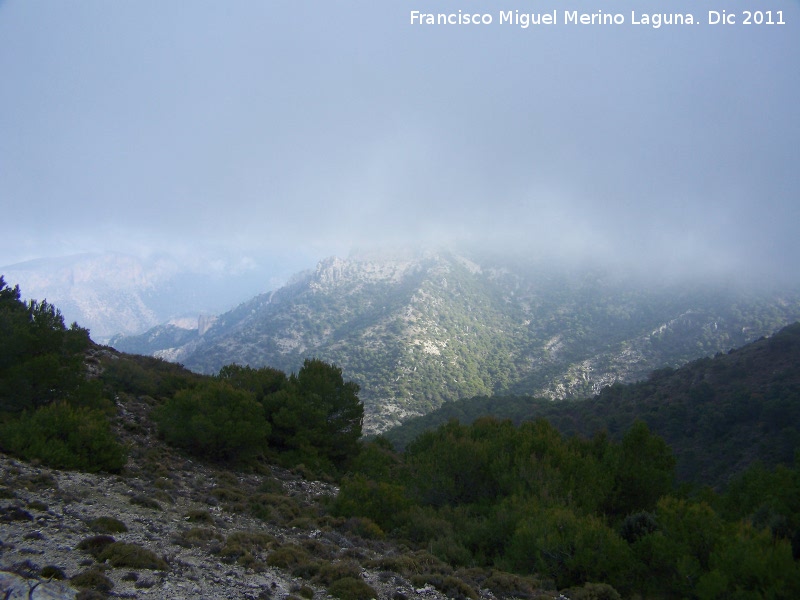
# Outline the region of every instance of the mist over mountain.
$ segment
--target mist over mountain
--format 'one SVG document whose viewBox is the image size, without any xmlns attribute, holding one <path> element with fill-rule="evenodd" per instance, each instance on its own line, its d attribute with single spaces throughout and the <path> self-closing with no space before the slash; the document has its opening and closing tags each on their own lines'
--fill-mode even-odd
<svg viewBox="0 0 800 600">
<path fill-rule="evenodd" d="M 360 385 L 366 412 L 365 430 L 381 431 L 414 415 L 425 414 L 449 401 L 470 396 L 515 393 L 555 399 L 588 397 L 611 383 L 641 380 L 656 368 L 680 366 L 690 360 L 740 346 L 800 318 L 800 292 L 766 287 L 756 292 L 727 283 L 677 279 L 658 282 L 597 267 L 567 267 L 534 260 L 475 252 L 421 250 L 412 252 L 359 252 L 346 259 L 328 258 L 275 291 L 262 294 L 207 323 L 205 331 L 182 329 L 173 325 L 157 327 L 140 336 L 113 339 L 112 345 L 121 350 L 161 356 L 209 374 L 231 363 L 296 371 L 307 356 L 333 362 Z"/>
</svg>

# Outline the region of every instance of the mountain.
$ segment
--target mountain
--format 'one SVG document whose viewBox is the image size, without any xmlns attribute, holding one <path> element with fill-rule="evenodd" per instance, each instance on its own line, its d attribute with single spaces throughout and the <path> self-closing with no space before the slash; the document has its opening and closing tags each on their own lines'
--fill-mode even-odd
<svg viewBox="0 0 800 600">
<path fill-rule="evenodd" d="M 245 298 L 250 297 L 270 281 L 271 267 L 259 267 L 250 264 L 232 266 L 221 260 L 210 265 L 206 261 L 201 269 L 187 265 L 168 255 L 155 256 L 146 259 L 119 253 L 81 254 L 63 257 L 37 259 L 0 268 L 7 282 L 18 283 L 25 298 L 45 299 L 58 306 L 68 322 L 76 321 L 91 330 L 94 341 L 105 343 L 117 334 L 134 335 L 171 320 L 177 329 L 188 330 L 202 328 L 202 318 L 224 310 Z"/>
<path fill-rule="evenodd" d="M 479 397 L 448 403 L 436 411 L 410 420 L 384 435 L 396 445 L 405 446 L 425 431 L 432 430 L 454 419 L 466 424 L 488 415 L 518 423 L 544 417 L 566 435 L 578 434 L 589 438 L 604 430 L 617 440 L 638 420 L 644 421 L 653 432 L 664 438 L 676 454 L 679 479 L 699 485 L 724 486 L 730 479 L 756 461 L 768 466 L 793 463 L 800 440 L 800 323 L 794 323 L 769 337 L 763 338 L 737 349 L 693 361 L 677 369 L 664 368 L 651 373 L 647 379 L 633 384 L 613 384 L 590 399 L 556 402 L 528 397 Z"/>
<path fill-rule="evenodd" d="M 163 326 L 137 337 L 114 339 L 114 346 L 122 351 L 144 352 L 175 360 L 198 372 L 213 373 L 225 364 L 236 363 L 296 371 L 305 357 L 317 357 L 341 366 L 346 377 L 359 383 L 366 410 L 365 430 L 381 432 L 409 417 L 430 412 L 448 401 L 480 395 L 523 394 L 556 399 L 588 397 L 611 383 L 641 380 L 656 368 L 681 364 L 744 344 L 800 318 L 800 294 L 796 291 L 745 292 L 731 285 L 670 282 L 653 283 L 595 268 L 558 268 L 528 260 L 441 251 L 422 251 L 387 255 L 365 253 L 320 261 L 315 269 L 298 274 L 284 287 L 256 297 L 217 318 L 202 335 Z"/>
</svg>

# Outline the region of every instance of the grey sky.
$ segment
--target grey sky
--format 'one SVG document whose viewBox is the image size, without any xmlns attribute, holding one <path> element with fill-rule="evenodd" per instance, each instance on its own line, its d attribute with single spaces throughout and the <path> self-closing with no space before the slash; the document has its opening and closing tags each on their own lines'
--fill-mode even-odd
<svg viewBox="0 0 800 600">
<path fill-rule="evenodd" d="M 385 0 L 88 1 L 8 0 L 0 3 L 0 265 L 41 256 L 113 249 L 135 253 L 168 252 L 186 256 L 295 256 L 314 259 L 369 243 L 467 239 L 547 249 L 557 255 L 646 260 L 660 268 L 704 265 L 712 269 L 778 271 L 798 276 L 797 224 L 800 220 L 800 4 L 795 0 L 736 1 L 610 0 Z M 497 23 L 500 10 L 615 12 L 689 11 L 703 21 L 709 8 L 738 13 L 746 9 L 781 11 L 785 25 L 737 26 L 540 26 L 527 29 Z M 410 26 L 409 10 L 487 12 L 495 18 L 493 26 Z"/>
</svg>

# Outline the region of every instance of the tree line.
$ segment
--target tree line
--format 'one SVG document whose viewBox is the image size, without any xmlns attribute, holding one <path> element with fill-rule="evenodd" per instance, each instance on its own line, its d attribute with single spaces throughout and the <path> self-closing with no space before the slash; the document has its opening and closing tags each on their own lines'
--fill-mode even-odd
<svg viewBox="0 0 800 600">
<path fill-rule="evenodd" d="M 413 547 L 425 549 L 457 568 L 483 567 L 548 578 L 558 590 L 591 582 L 608 584 L 625 597 L 660 598 L 800 598 L 800 463 L 772 470 L 756 465 L 739 477 L 723 495 L 706 488 L 690 494 L 675 482 L 675 459 L 669 447 L 639 420 L 615 443 L 604 432 L 593 437 L 565 436 L 543 419 L 516 424 L 486 416 L 467 426 L 454 420 L 419 436 L 400 454 L 384 437 L 366 444 L 343 483 L 333 511 L 345 517 L 369 519 L 387 535 Z"/>
</svg>

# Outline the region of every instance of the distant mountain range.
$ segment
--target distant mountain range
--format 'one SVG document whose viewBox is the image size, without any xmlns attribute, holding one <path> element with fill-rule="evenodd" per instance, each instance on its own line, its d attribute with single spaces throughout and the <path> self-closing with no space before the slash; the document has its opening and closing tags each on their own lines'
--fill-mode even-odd
<svg viewBox="0 0 800 600">
<path fill-rule="evenodd" d="M 659 367 L 676 367 L 691 360 L 740 346 L 800 319 L 800 294 L 795 290 L 744 292 L 732 286 L 642 282 L 597 269 L 561 269 L 524 260 L 440 252 L 421 251 L 403 254 L 360 254 L 347 259 L 329 258 L 277 290 L 260 295 L 194 330 L 173 324 L 159 326 L 139 336 L 115 337 L 110 343 L 119 350 L 160 356 L 180 362 L 194 370 L 211 374 L 230 362 L 296 371 L 305 357 L 317 357 L 341 366 L 346 377 L 359 383 L 367 414 L 365 431 L 383 431 L 412 416 L 428 413 L 448 401 L 480 395 L 522 394 L 553 399 L 589 397 L 611 383 L 640 380 Z"/>
<path fill-rule="evenodd" d="M 24 298 L 46 300 L 58 306 L 68 323 L 76 320 L 81 326 L 89 328 L 94 341 L 105 343 L 114 335 L 135 335 L 172 320 L 181 328 L 203 328 L 203 317 L 223 311 L 274 283 L 269 274 L 273 269 L 250 265 L 231 267 L 221 260 L 216 265 L 190 269 L 172 256 L 162 255 L 145 259 L 118 253 L 80 254 L 56 258 L 46 258 L 0 267 L 0 273 L 10 285 L 19 284 Z"/>
</svg>

